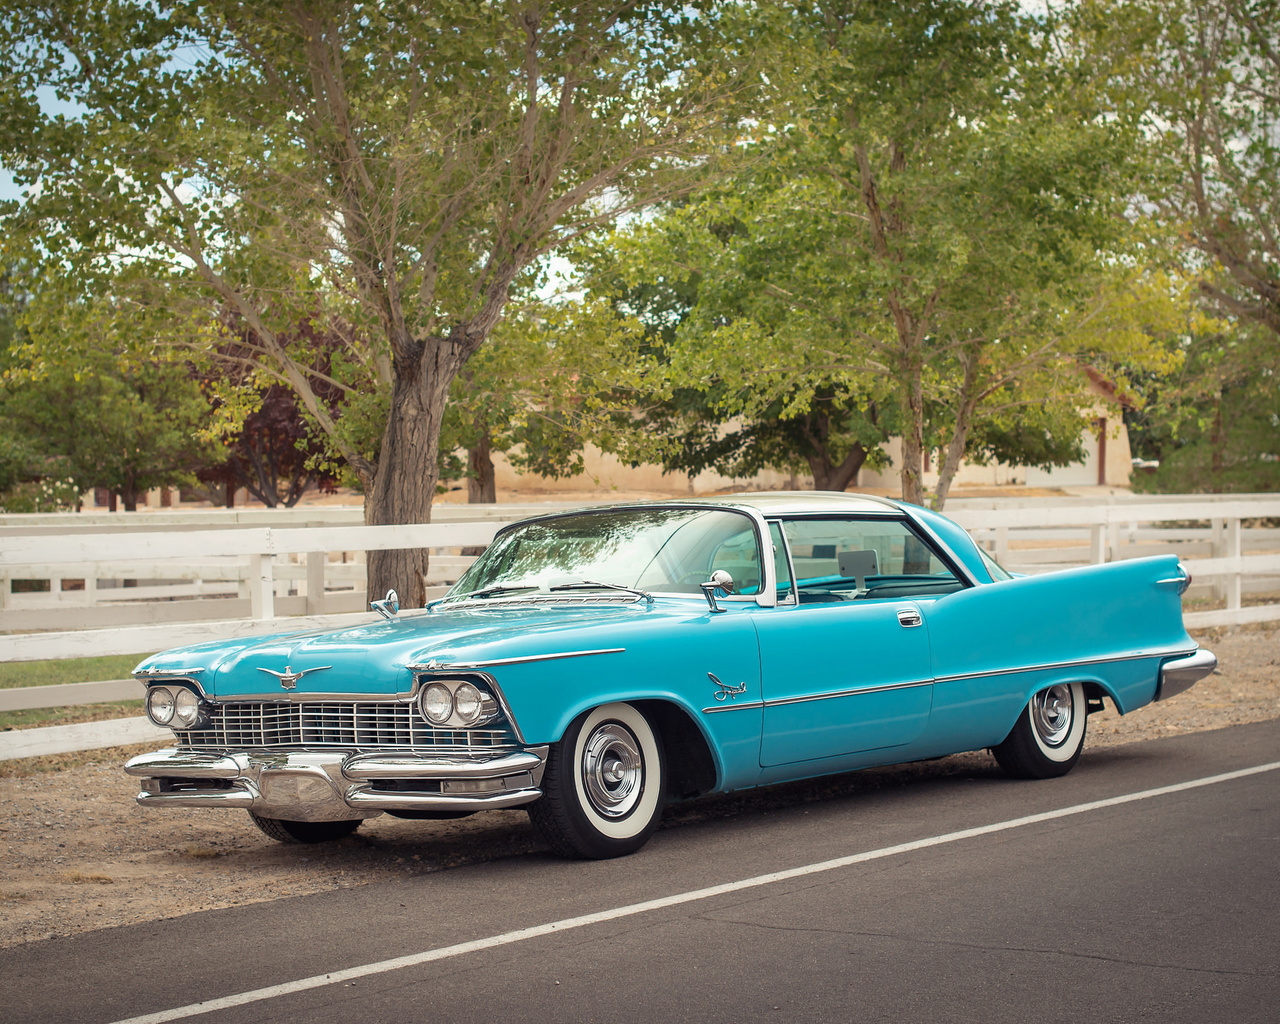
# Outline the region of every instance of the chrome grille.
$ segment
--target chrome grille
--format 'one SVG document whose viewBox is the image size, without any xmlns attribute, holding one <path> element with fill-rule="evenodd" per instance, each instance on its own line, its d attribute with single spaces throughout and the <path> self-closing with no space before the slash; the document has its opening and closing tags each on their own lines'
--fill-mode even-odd
<svg viewBox="0 0 1280 1024">
<path fill-rule="evenodd" d="M 207 705 L 211 723 L 205 730 L 175 731 L 182 748 L 227 750 L 272 748 L 407 749 L 424 751 L 455 752 L 517 748 L 513 732 L 500 720 L 480 729 L 440 729 L 426 723 L 412 704 L 380 702 L 232 702 Z"/>
</svg>

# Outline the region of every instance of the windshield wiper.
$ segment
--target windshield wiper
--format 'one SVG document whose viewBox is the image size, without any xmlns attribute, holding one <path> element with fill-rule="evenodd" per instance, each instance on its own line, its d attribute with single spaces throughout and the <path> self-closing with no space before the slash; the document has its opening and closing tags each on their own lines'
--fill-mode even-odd
<svg viewBox="0 0 1280 1024">
<path fill-rule="evenodd" d="M 448 595 L 440 600 L 452 601 L 475 597 L 488 597 L 496 594 L 540 589 L 538 584 L 495 584 L 488 587 L 457 595 Z"/>
<path fill-rule="evenodd" d="M 651 593 L 642 590 L 619 584 L 584 580 L 582 581 L 555 585 L 548 588 L 550 592 L 596 588 L 621 591 L 643 597 L 650 605 L 655 601 Z"/>
</svg>

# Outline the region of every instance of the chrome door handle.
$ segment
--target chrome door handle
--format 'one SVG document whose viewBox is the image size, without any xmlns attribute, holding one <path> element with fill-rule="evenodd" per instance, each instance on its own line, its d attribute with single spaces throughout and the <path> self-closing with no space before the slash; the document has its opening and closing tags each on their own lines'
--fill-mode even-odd
<svg viewBox="0 0 1280 1024">
<path fill-rule="evenodd" d="M 900 625 L 906 628 L 916 627 L 922 625 L 922 618 L 918 610 L 914 609 L 901 609 L 897 611 L 897 617 Z"/>
</svg>

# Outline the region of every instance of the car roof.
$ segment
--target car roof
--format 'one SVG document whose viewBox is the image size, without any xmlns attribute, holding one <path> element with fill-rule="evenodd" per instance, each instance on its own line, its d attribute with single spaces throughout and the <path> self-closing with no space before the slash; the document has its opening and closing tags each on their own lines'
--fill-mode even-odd
<svg viewBox="0 0 1280 1024">
<path fill-rule="evenodd" d="M 873 495 L 828 491 L 780 491 L 776 492 L 743 492 L 709 496 L 697 496 L 622 502 L 560 510 L 530 517 L 534 519 L 557 518 L 568 515 L 629 509 L 662 508 L 702 506 L 755 511 L 766 517 L 806 514 L 810 515 L 864 513 L 896 513 L 911 516 L 914 508 L 894 500 Z"/>
<path fill-rule="evenodd" d="M 903 512 L 903 508 L 900 502 L 874 495 L 827 491 L 781 491 L 777 492 L 746 492 L 707 498 L 710 503 L 750 507 L 767 516 L 807 513 Z"/>
</svg>

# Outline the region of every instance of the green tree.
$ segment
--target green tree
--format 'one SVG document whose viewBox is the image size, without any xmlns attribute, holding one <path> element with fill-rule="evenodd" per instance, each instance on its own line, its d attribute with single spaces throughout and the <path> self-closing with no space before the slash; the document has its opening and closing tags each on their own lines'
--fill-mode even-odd
<svg viewBox="0 0 1280 1024">
<path fill-rule="evenodd" d="M 1003 450 L 1019 437 L 1008 422 L 1026 422 L 1025 448 L 1037 461 L 1067 458 L 1077 445 L 1086 388 L 1081 364 L 1100 364 L 1108 372 L 1173 362 L 1157 336 L 1178 320 L 1177 291 L 1138 257 L 1152 241 L 1131 217 L 1126 172 L 1139 142 L 1134 118 L 1117 119 L 1091 82 L 1087 52 L 1061 48 L 1042 23 L 1014 4 L 921 0 L 907 4 L 824 1 L 791 4 L 790 46 L 769 70 L 787 101 L 755 135 L 747 171 L 620 241 L 634 279 L 697 279 L 697 303 L 680 327 L 672 358 L 674 379 L 718 397 L 721 414 L 755 417 L 781 400 L 781 420 L 806 415 L 815 396 L 833 394 L 848 406 L 877 411 L 902 436 L 902 495 L 921 503 L 925 450 L 945 450 L 935 504 L 942 506 L 962 455 L 981 456 L 998 436 Z M 1046 429 L 1071 429 L 1071 437 L 1046 437 Z"/>
<path fill-rule="evenodd" d="M 191 483 L 194 471 L 217 457 L 217 447 L 194 436 L 208 418 L 207 402 L 185 363 L 120 357 L 106 348 L 83 353 L 79 358 L 43 362 L 38 356 L 22 370 L 9 370 L 0 389 L 0 418 L 44 461 L 53 460 L 56 474 L 73 482 L 78 493 L 102 487 L 120 495 L 126 510 L 135 511 L 139 499 L 151 488 Z"/>
<path fill-rule="evenodd" d="M 760 84 L 734 57 L 737 7 L 704 0 L 617 2 L 610 0 L 457 0 L 259 4 L 204 0 L 64 0 L 21 4 L 0 25 L 0 62 L 6 67 L 0 153 L 20 183 L 41 185 L 5 225 L 36 254 L 88 289 L 171 309 L 184 338 L 201 315 L 211 324 L 230 311 L 243 320 L 258 345 L 257 360 L 297 392 L 303 407 L 362 481 L 369 524 L 427 521 L 437 480 L 441 428 L 452 382 L 489 339 L 512 295 L 531 285 L 532 268 L 561 243 L 609 224 L 621 213 L 679 193 L 723 154 L 735 131 L 734 104 Z M 347 341 L 351 411 L 337 422 L 317 396 L 310 370 L 279 340 L 305 316 Z M 407 607 L 423 602 L 426 551 L 369 553 L 369 591 L 398 587 Z M 47 118 L 32 99 L 43 85 L 84 106 L 80 119 Z"/>
<path fill-rule="evenodd" d="M 1117 44 L 1123 56 L 1126 82 L 1150 109 L 1149 127 L 1166 162 L 1165 173 L 1151 182 L 1146 191 L 1165 217 L 1178 227 L 1183 244 L 1198 257 L 1202 291 L 1220 314 L 1265 327 L 1273 345 L 1280 332 L 1280 33 L 1280 0 L 1140 0 L 1096 9 L 1097 18 L 1125 29 Z"/>
</svg>

